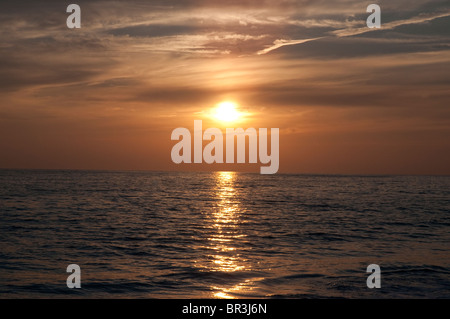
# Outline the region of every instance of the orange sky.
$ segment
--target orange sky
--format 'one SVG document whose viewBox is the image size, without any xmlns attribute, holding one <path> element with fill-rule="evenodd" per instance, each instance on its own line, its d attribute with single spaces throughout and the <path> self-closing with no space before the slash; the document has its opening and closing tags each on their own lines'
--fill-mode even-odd
<svg viewBox="0 0 450 319">
<path fill-rule="evenodd" d="M 0 168 L 159 170 L 259 170 L 260 165 L 174 165 L 169 154 L 175 142 L 170 139 L 172 130 L 178 127 L 193 129 L 193 119 L 204 119 L 204 127 L 217 127 L 219 123 L 209 120 L 207 114 L 217 103 L 228 100 L 236 102 L 242 112 L 249 113 L 241 127 L 280 128 L 280 173 L 369 174 L 450 174 L 450 58 L 448 26 L 450 21 L 450 8 L 446 1 L 382 1 L 382 30 L 368 30 L 365 25 L 367 3 L 349 0 L 331 6 L 329 2 L 291 1 L 193 1 L 79 1 L 82 11 L 82 29 L 69 30 L 66 26 L 65 4 L 48 1 L 39 2 L 23 1 L 19 4 L 0 3 Z"/>
</svg>

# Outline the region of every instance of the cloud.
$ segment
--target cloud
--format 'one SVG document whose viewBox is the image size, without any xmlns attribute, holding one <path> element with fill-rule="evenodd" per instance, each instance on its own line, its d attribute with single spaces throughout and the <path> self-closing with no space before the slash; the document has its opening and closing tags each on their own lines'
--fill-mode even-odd
<svg viewBox="0 0 450 319">
<path fill-rule="evenodd" d="M 191 34 L 195 33 L 198 28 L 188 25 L 175 25 L 153 24 L 148 24 L 144 25 L 129 26 L 120 28 L 116 28 L 108 31 L 111 35 L 123 36 L 125 35 L 137 37 L 166 37 L 176 35 Z"/>
<path fill-rule="evenodd" d="M 295 40 L 289 40 L 279 39 L 274 41 L 272 46 L 269 47 L 259 51 L 256 53 L 259 55 L 267 54 L 268 53 L 284 46 L 288 46 L 292 45 L 301 44 L 308 42 L 313 41 L 320 39 L 324 38 L 323 37 L 320 37 L 316 38 L 307 39 Z"/>
<path fill-rule="evenodd" d="M 358 28 L 351 28 L 334 31 L 331 33 L 339 37 L 345 37 L 352 36 L 374 31 L 381 30 L 389 30 L 394 29 L 400 26 L 415 24 L 419 24 L 431 21 L 436 19 L 450 16 L 450 12 L 436 12 L 434 13 L 426 13 L 410 18 L 396 21 L 392 21 L 387 23 L 382 23 L 381 29 L 370 29 L 366 27 Z"/>
<path fill-rule="evenodd" d="M 350 37 L 371 32 L 391 30 L 401 26 L 426 23 L 441 18 L 450 17 L 450 12 L 436 12 L 434 13 L 425 13 L 411 18 L 383 23 L 381 29 L 370 29 L 366 26 L 358 28 L 348 28 L 332 31 L 329 33 L 339 38 L 346 37 Z M 274 41 L 273 45 L 257 52 L 258 55 L 266 54 L 285 46 L 301 44 L 325 38 L 327 36 L 318 37 L 309 39 L 291 40 L 279 39 Z M 349 25 L 361 24 L 359 22 L 340 22 L 333 20 L 308 20 L 301 22 L 293 22 L 296 24 L 304 26 L 313 27 L 322 26 L 320 27 L 341 26 L 342 24 Z"/>
</svg>

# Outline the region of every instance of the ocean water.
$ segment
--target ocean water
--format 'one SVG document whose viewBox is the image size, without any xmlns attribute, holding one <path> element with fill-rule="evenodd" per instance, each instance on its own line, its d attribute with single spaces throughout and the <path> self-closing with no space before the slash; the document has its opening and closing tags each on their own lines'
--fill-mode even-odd
<svg viewBox="0 0 450 319">
<path fill-rule="evenodd" d="M 450 177 L 414 176 L 341 176 L 265 175 L 227 172 L 199 173 L 0 170 L 0 297 L 5 298 L 354 298 L 450 298 Z M 68 264 L 78 264 L 81 269 L 81 289 L 69 289 L 66 285 Z M 381 289 L 368 289 L 366 267 L 377 263 L 381 269 Z"/>
</svg>

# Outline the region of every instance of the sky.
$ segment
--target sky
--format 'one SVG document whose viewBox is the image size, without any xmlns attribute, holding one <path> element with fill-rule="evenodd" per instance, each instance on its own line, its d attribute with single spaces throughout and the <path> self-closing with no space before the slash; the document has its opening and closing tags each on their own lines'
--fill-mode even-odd
<svg viewBox="0 0 450 319">
<path fill-rule="evenodd" d="M 194 120 L 203 120 L 203 127 L 280 128 L 280 173 L 335 174 L 450 174 L 450 3 L 446 0 L 344 1 L 300 0 L 264 1 L 259 0 L 117 1 L 19 1 L 0 2 L 0 168 L 142 170 L 231 170 L 258 171 L 261 165 L 173 164 L 170 151 L 176 142 L 170 139 L 172 131 L 180 126 L 193 130 Z M 217 103 L 231 100 L 245 116 L 238 123 L 215 123 L 208 115 Z M 66 7 L 73 2 L 81 6 L 81 29 L 68 29 Z M 368 29 L 366 7 L 373 2 L 381 6 L 381 29 Z"/>
</svg>

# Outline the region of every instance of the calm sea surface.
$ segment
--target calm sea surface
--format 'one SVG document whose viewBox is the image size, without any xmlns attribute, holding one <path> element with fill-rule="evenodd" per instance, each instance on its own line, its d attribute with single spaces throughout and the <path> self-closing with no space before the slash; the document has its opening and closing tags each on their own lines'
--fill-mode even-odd
<svg viewBox="0 0 450 319">
<path fill-rule="evenodd" d="M 224 172 L 210 173 L 185 173 L 1 170 L 0 175 L 0 298 L 73 298 L 331 298 L 450 298 L 450 177 L 380 176 L 347 176 L 265 175 Z M 68 264 L 78 264 L 81 268 L 81 289 L 69 289 L 66 285 Z M 381 268 L 381 289 L 368 289 L 366 268 L 369 264 L 378 264 Z"/>
</svg>

